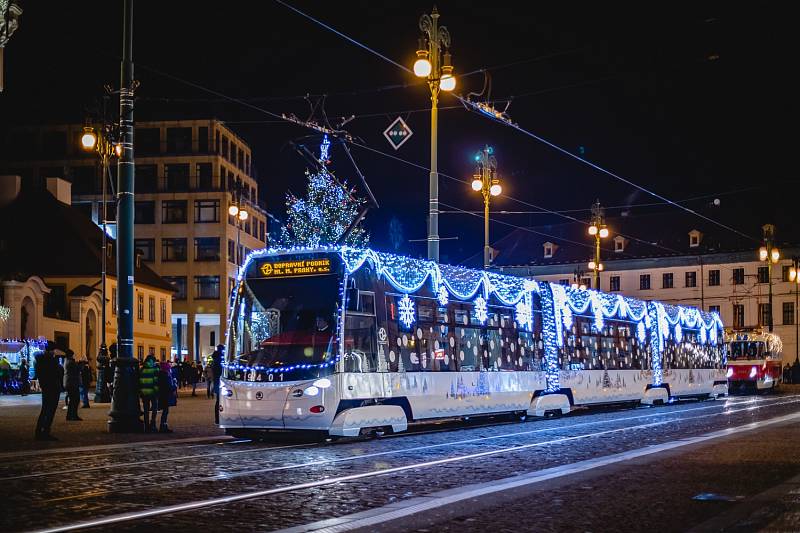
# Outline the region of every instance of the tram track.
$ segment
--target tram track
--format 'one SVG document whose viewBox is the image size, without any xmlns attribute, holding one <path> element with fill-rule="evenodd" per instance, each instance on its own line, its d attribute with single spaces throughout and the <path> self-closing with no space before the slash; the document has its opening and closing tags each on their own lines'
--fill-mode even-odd
<svg viewBox="0 0 800 533">
<path fill-rule="evenodd" d="M 479 451 L 431 460 L 378 468 L 332 477 L 328 476 L 303 482 L 244 492 L 107 516 L 93 520 L 67 524 L 40 530 L 47 533 L 92 528 L 127 522 L 136 522 L 150 518 L 206 508 L 217 507 L 265 497 L 308 490 L 343 483 L 364 480 L 416 470 L 431 470 L 438 467 L 465 462 L 475 464 L 476 460 L 508 454 L 515 454 L 528 450 L 568 444 L 583 440 L 607 438 L 617 434 L 649 430 L 671 424 L 709 418 L 704 413 L 673 420 L 662 420 L 553 438 L 542 441 L 513 445 L 495 449 Z M 699 435 L 690 435 L 666 441 L 674 447 L 744 431 L 767 425 L 800 418 L 800 412 L 795 411 L 787 414 L 740 424 L 726 425 L 710 432 L 704 431 Z M 658 448 L 659 445 L 644 445 L 640 443 L 631 450 L 645 456 L 649 448 Z M 728 414 L 734 414 L 750 410 L 759 410 L 762 406 L 752 406 L 739 409 L 731 409 Z M 781 404 L 796 404 L 799 400 L 793 400 Z"/>
<path fill-rule="evenodd" d="M 387 457 L 414 454 L 441 448 L 450 448 L 491 442 L 504 439 L 529 437 L 533 435 L 573 431 L 590 427 L 616 424 L 645 419 L 671 417 L 658 423 L 660 425 L 707 417 L 708 415 L 686 417 L 685 413 L 722 409 L 719 414 L 728 415 L 770 407 L 791 404 L 800 403 L 800 396 L 791 396 L 795 399 L 780 398 L 766 404 L 762 401 L 736 402 L 747 406 L 731 409 L 727 403 L 692 407 L 666 412 L 651 412 L 643 414 L 548 427 L 444 442 L 368 453 L 356 453 L 342 457 L 337 457 L 297 463 L 279 464 L 261 468 L 250 468 L 208 476 L 199 476 L 191 478 L 144 485 L 139 484 L 134 488 L 93 491 L 47 499 L 43 503 L 88 500 L 107 495 L 137 492 L 150 488 L 182 487 L 200 483 L 226 481 L 244 477 L 308 468 L 320 467 Z M 626 426 L 617 430 L 636 429 L 640 426 Z M 268 448 L 261 451 L 267 452 L 277 448 Z"/>
</svg>

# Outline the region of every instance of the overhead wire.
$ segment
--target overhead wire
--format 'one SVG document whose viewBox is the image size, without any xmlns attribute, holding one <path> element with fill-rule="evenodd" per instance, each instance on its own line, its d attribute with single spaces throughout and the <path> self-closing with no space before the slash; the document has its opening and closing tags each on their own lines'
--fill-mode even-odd
<svg viewBox="0 0 800 533">
<path fill-rule="evenodd" d="M 672 200 L 656 192 L 638 184 L 573 153 L 522 127 L 509 121 L 498 119 L 482 113 L 486 117 L 512 128 L 567 156 L 572 158 L 594 169 L 641 191 L 651 195 L 673 206 L 683 210 L 704 220 L 753 241 L 759 242 L 759 240 L 734 228 L 687 207 L 683 206 Z M 412 72 L 409 68 L 394 61 L 379 52 L 331 27 L 323 22 L 286 3 L 282 0 L 275 1 L 328 30 L 333 32 L 350 42 L 396 66 L 407 73 Z M 457 94 L 451 95 L 466 105 L 467 101 L 461 96 Z"/>
</svg>

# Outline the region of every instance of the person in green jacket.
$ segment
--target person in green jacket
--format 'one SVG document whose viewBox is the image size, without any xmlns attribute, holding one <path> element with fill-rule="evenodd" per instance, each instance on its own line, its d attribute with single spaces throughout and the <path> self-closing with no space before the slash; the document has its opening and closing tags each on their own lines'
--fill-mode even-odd
<svg viewBox="0 0 800 533">
<path fill-rule="evenodd" d="M 146 432 L 157 432 L 156 423 L 158 391 L 158 371 L 156 364 L 155 357 L 150 353 L 145 359 L 139 373 L 139 393 L 142 400 L 142 406 L 144 413 L 144 428 Z"/>
</svg>

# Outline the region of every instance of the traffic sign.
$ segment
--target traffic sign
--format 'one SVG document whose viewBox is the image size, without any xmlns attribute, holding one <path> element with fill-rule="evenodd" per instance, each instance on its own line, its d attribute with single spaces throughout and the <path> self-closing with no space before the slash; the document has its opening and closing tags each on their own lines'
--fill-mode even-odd
<svg viewBox="0 0 800 533">
<path fill-rule="evenodd" d="M 384 135 L 395 150 L 397 150 L 413 135 L 412 131 L 402 118 L 398 117 L 384 132 Z"/>
</svg>

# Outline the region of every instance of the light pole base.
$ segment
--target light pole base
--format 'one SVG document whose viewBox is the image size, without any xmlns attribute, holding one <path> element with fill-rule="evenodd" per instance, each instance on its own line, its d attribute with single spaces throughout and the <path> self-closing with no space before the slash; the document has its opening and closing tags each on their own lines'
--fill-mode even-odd
<svg viewBox="0 0 800 533">
<path fill-rule="evenodd" d="M 141 433 L 144 429 L 143 423 L 140 417 L 140 410 L 138 394 L 136 383 L 136 373 L 135 369 L 136 361 L 132 358 L 116 357 L 116 370 L 114 378 L 114 394 L 112 400 L 112 407 L 109 414 L 111 418 L 108 423 L 110 433 Z"/>
</svg>

